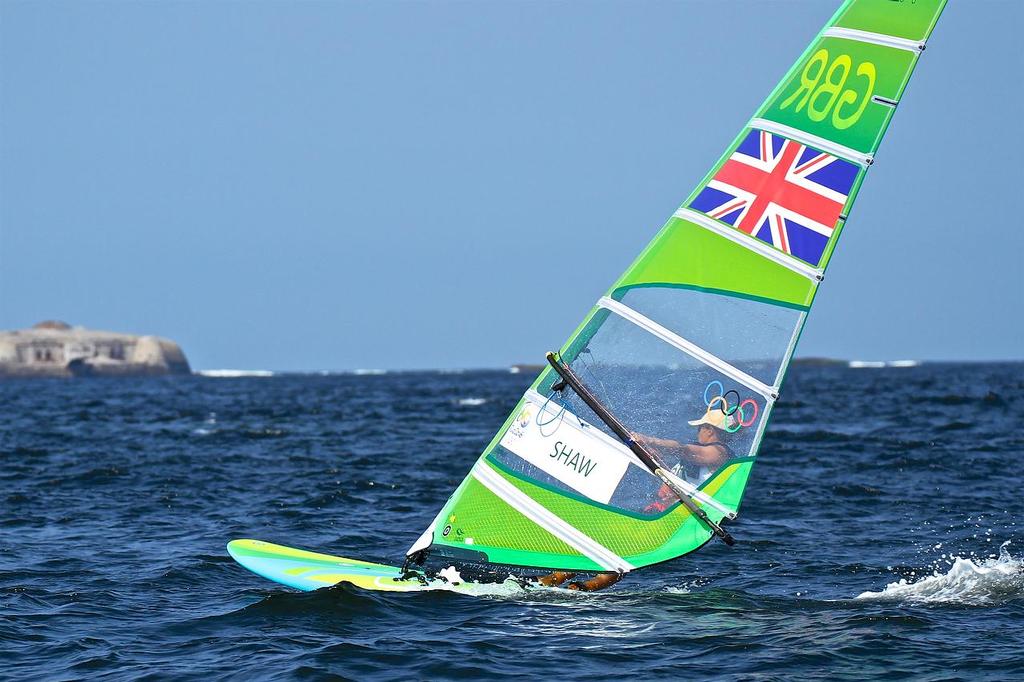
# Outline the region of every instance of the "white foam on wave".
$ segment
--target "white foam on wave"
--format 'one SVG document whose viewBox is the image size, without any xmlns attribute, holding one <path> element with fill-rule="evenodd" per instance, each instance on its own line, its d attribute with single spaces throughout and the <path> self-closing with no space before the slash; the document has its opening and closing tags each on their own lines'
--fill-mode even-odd
<svg viewBox="0 0 1024 682">
<path fill-rule="evenodd" d="M 672 594 L 691 594 L 692 592 L 691 588 L 685 587 L 670 586 L 666 588 L 666 592 Z"/>
<path fill-rule="evenodd" d="M 1024 597 L 1024 562 L 1010 554 L 1008 548 L 1009 542 L 1005 542 L 1000 548 L 999 555 L 983 559 L 952 557 L 952 563 L 945 572 L 937 570 L 930 576 L 911 582 L 905 579 L 889 584 L 880 592 L 864 592 L 856 597 L 861 600 L 900 601 L 919 603 L 956 603 L 970 605 L 985 605 Z"/>
<path fill-rule="evenodd" d="M 848 368 L 869 368 L 873 369 L 886 368 L 908 368 L 918 366 L 920 362 L 916 360 L 898 360 L 882 361 L 860 360 L 851 360 L 847 362 Z"/>
<path fill-rule="evenodd" d="M 226 369 L 209 369 L 207 370 L 199 370 L 195 373 L 204 377 L 221 378 L 258 377 L 269 377 L 274 376 L 274 372 L 267 370 L 248 370 Z"/>
<path fill-rule="evenodd" d="M 883 361 L 852 360 L 848 362 L 848 367 L 853 368 L 884 368 L 887 364 Z"/>
<path fill-rule="evenodd" d="M 455 592 L 474 596 L 513 597 L 518 597 L 526 593 L 529 588 L 525 588 L 517 581 L 511 578 L 501 583 L 462 583 L 461 577 L 454 568 L 441 570 L 440 577 L 429 580 L 428 584 L 432 590 Z"/>
<path fill-rule="evenodd" d="M 472 398 L 463 398 L 458 400 L 458 405 L 463 406 L 478 406 L 483 404 L 487 402 L 487 399 L 483 398 L 478 398 L 474 397 Z"/>
<path fill-rule="evenodd" d="M 383 369 L 355 369 L 352 373 L 358 376 L 372 376 L 383 375 L 387 374 L 387 370 Z"/>
</svg>

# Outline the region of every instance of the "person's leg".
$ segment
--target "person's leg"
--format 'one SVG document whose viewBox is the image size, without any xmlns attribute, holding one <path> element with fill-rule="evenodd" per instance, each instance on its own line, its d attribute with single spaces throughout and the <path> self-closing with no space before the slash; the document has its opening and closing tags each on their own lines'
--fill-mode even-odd
<svg viewBox="0 0 1024 682">
<path fill-rule="evenodd" d="M 602 573 L 587 581 L 575 582 L 571 583 L 567 588 L 571 590 L 592 591 L 603 589 L 612 585 L 619 581 L 623 574 L 619 573 Z"/>
<path fill-rule="evenodd" d="M 560 571 L 555 571 L 548 575 L 538 578 L 537 582 L 542 585 L 550 587 L 554 586 L 558 586 L 564 583 L 565 581 L 575 577 L 575 573 Z"/>
</svg>

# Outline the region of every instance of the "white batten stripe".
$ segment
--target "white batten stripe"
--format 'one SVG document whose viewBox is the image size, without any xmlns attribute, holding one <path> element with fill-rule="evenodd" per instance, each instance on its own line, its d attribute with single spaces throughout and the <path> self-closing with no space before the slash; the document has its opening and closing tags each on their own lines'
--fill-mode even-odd
<svg viewBox="0 0 1024 682">
<path fill-rule="evenodd" d="M 854 162 L 864 167 L 870 166 L 873 162 L 873 156 L 792 127 L 765 119 L 756 118 L 749 121 L 748 127 L 755 128 L 780 135 L 831 154 Z"/>
<path fill-rule="evenodd" d="M 592 560 L 604 569 L 625 572 L 633 570 L 635 567 L 599 543 L 572 526 L 524 493 L 506 480 L 483 461 L 478 461 L 472 470 L 471 475 L 489 490 L 532 521 Z"/>
<path fill-rule="evenodd" d="M 926 46 L 924 42 L 894 36 L 855 29 L 839 27 L 832 27 L 822 33 L 822 37 L 834 37 L 875 44 L 918 53 L 922 52 Z"/>
<path fill-rule="evenodd" d="M 714 232 L 777 263 L 814 281 L 821 281 L 823 277 L 823 271 L 813 267 L 791 257 L 756 238 L 728 225 L 688 208 L 680 208 L 674 213 L 675 217 L 689 221 Z"/>
<path fill-rule="evenodd" d="M 734 511 L 730 510 L 713 498 L 704 493 L 682 478 L 665 469 L 659 469 L 661 475 L 670 481 L 677 487 L 693 499 L 707 506 L 712 507 L 730 519 L 735 519 L 737 515 Z"/>
<path fill-rule="evenodd" d="M 608 297 L 602 297 L 596 305 L 611 311 L 707 365 L 738 382 L 759 393 L 766 398 L 771 399 L 777 395 L 777 391 L 762 382 L 650 319 L 629 307 Z"/>
</svg>

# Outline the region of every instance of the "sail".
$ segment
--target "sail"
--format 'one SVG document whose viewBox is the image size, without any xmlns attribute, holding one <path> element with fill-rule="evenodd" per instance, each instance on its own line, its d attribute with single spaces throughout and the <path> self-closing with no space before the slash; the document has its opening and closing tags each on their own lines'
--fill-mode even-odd
<svg viewBox="0 0 1024 682">
<path fill-rule="evenodd" d="M 408 552 L 415 560 L 429 554 L 455 560 L 543 569 L 623 572 L 681 556 L 710 541 L 714 525 L 736 515 L 768 421 L 809 310 L 865 176 L 946 0 L 849 0 L 843 4 L 701 182 L 629 268 L 598 301 L 559 352 L 559 360 L 627 430 L 624 437 L 568 387 L 554 366 L 541 372 L 432 523 Z M 697 451 L 718 456 L 682 457 L 682 443 L 712 443 Z M 636 454 L 650 453 L 660 464 L 659 475 Z M 696 439 L 702 424 L 714 425 L 714 438 Z"/>
</svg>

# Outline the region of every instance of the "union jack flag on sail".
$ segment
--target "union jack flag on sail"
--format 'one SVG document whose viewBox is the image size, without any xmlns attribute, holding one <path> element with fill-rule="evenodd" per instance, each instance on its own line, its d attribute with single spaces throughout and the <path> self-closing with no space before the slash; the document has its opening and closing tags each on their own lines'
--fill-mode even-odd
<svg viewBox="0 0 1024 682">
<path fill-rule="evenodd" d="M 819 263 L 856 179 L 859 167 L 855 164 L 769 132 L 751 129 L 746 137 L 691 204 L 692 208 L 733 226 L 783 251 L 814 265 Z"/>
</svg>

